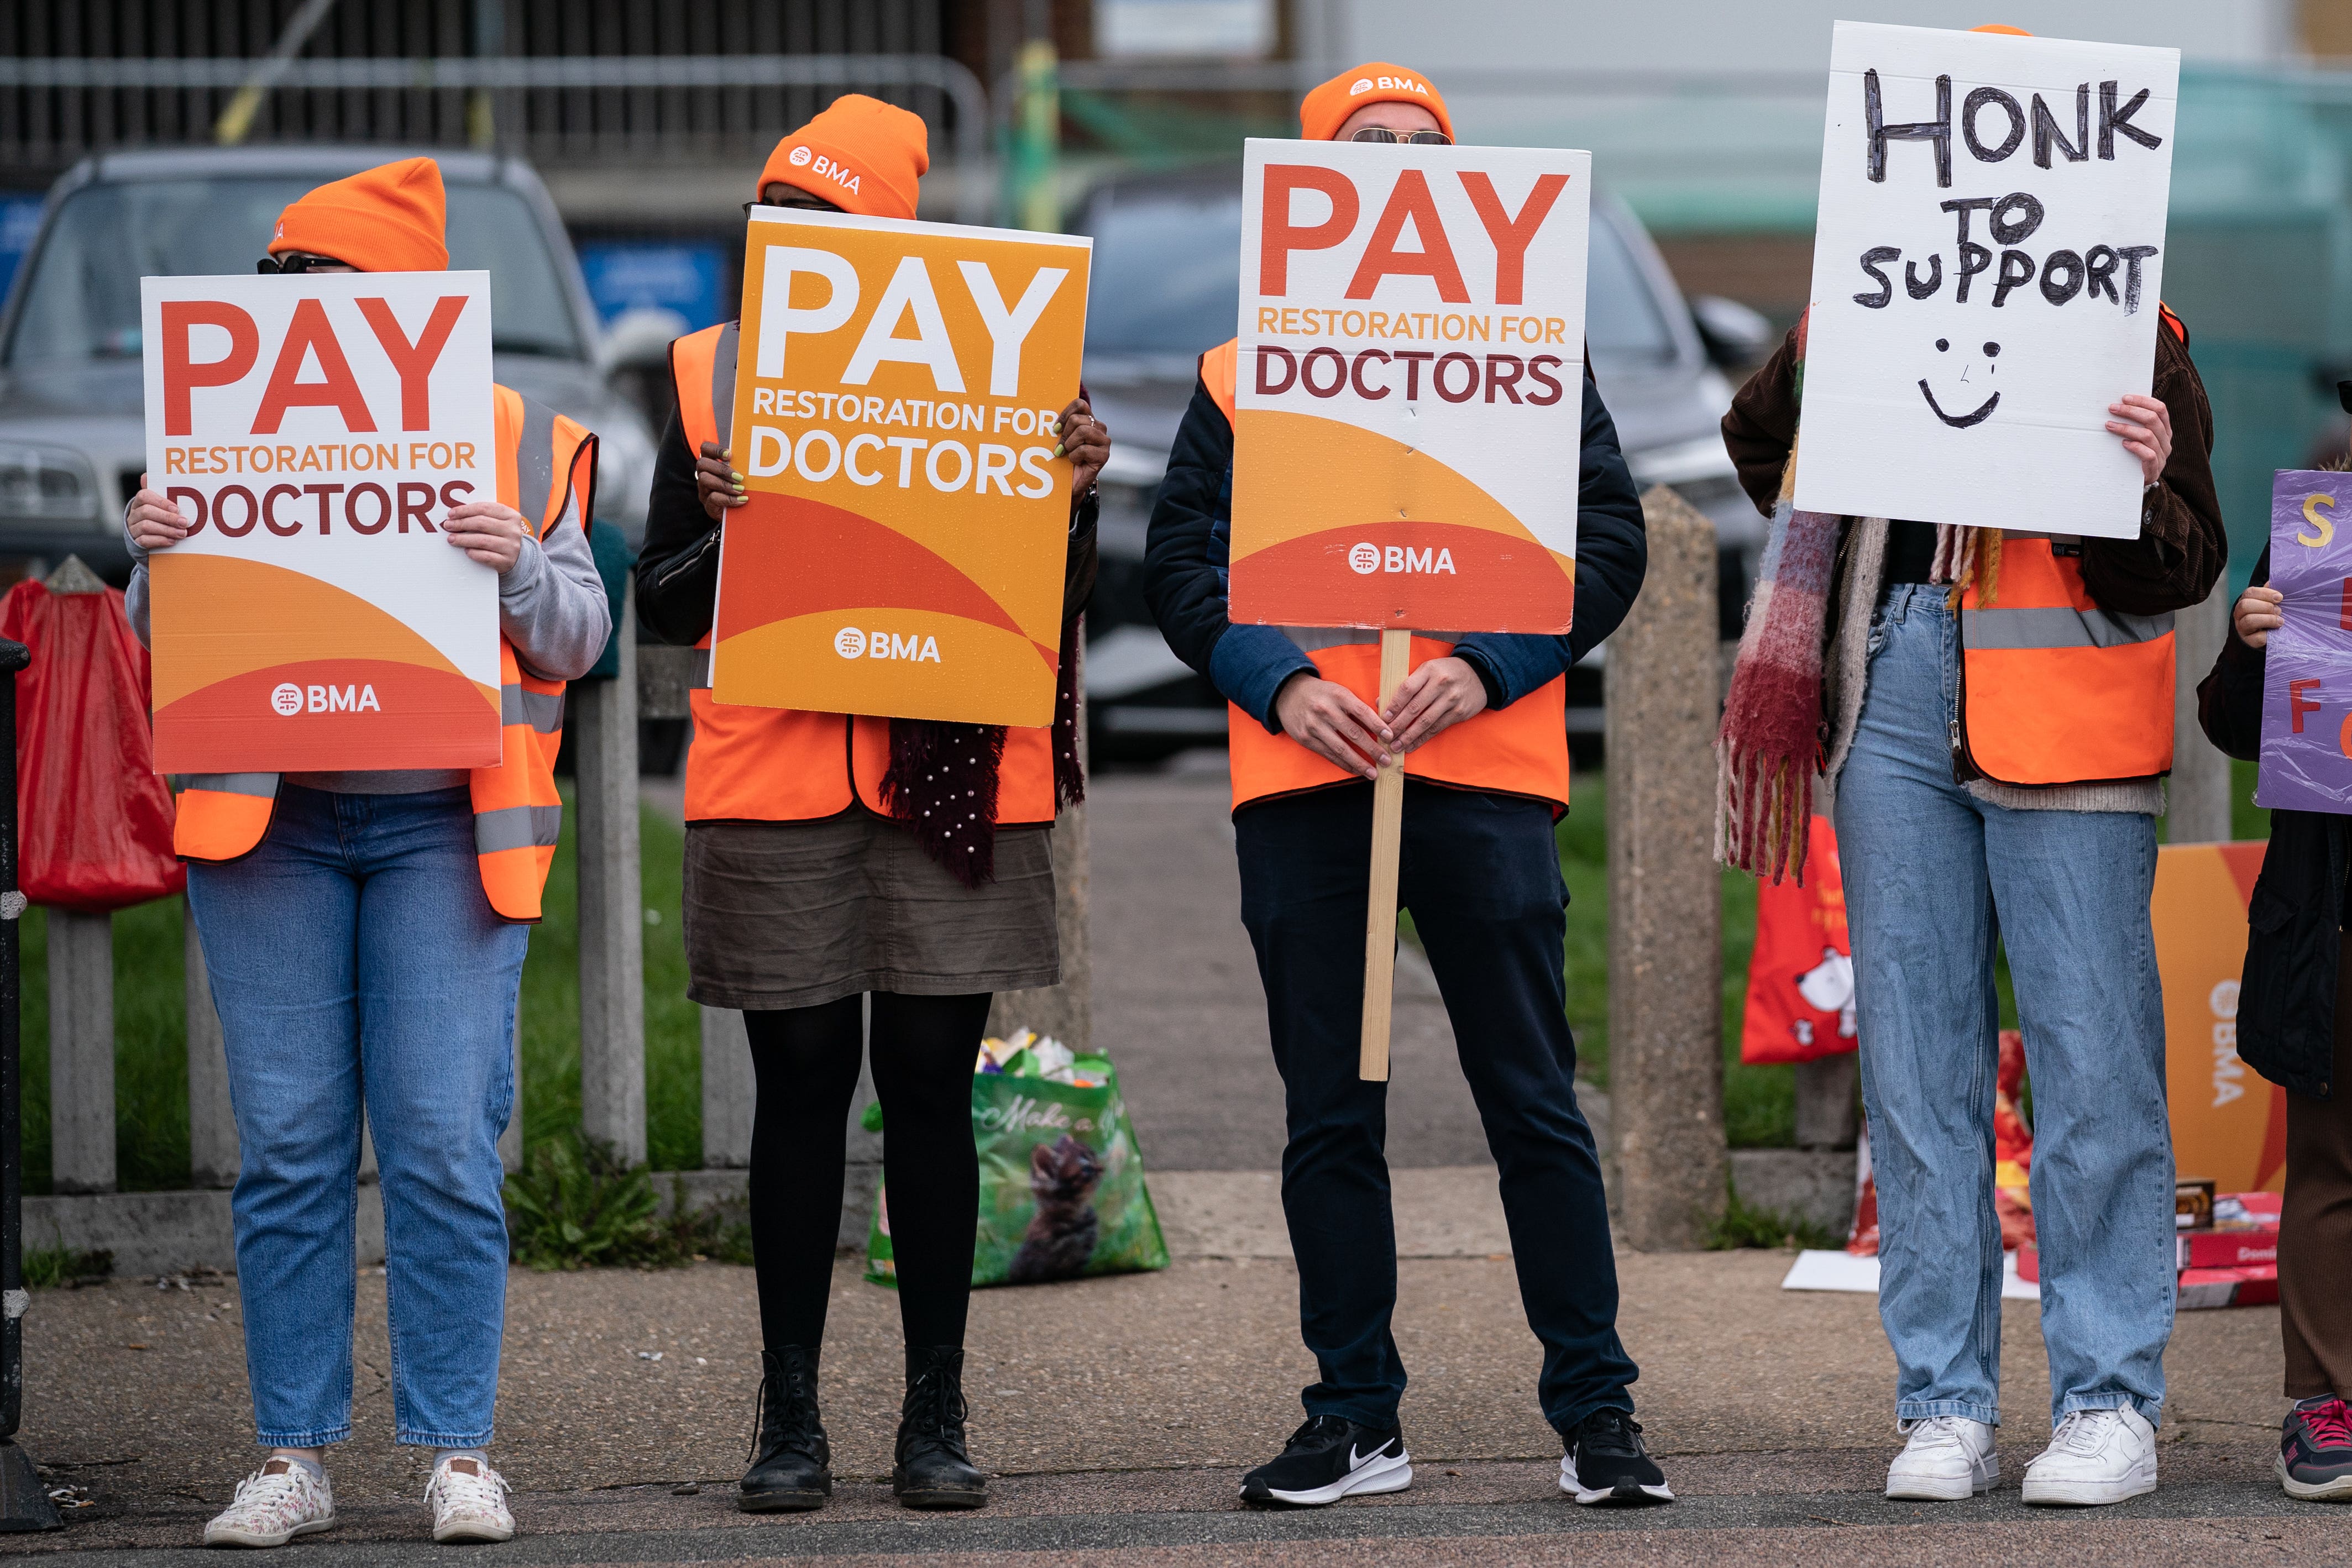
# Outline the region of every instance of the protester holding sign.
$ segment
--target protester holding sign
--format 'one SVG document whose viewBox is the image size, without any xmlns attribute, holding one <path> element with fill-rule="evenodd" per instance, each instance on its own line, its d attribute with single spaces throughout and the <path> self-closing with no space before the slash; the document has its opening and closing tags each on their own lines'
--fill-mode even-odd
<svg viewBox="0 0 2352 1568">
<path fill-rule="evenodd" d="M 1327 1504 L 1354 1492 L 1398 1491 L 1411 1483 L 1398 1413 L 1406 1376 L 1391 1330 L 1398 1281 L 1384 1149 L 1386 1083 L 1359 1076 L 1374 785 L 1381 765 L 1402 758 L 1402 899 L 1412 909 L 1447 1006 L 1500 1172 L 1531 1326 L 1544 1345 L 1541 1406 L 1566 1445 L 1560 1485 L 1581 1503 L 1668 1500 L 1672 1493 L 1643 1450 L 1628 1388 L 1637 1374 L 1615 1331 L 1615 1277 L 1599 1162 L 1572 1089 L 1574 1046 L 1563 1015 L 1563 888 L 1552 834 L 1569 784 L 1563 672 L 1621 622 L 1641 586 L 1646 557 L 1641 509 L 1602 400 L 1589 373 L 1561 386 L 1531 372 L 1575 366 L 1580 337 L 1538 317 L 1517 350 L 1490 335 L 1517 309 L 1453 311 L 1457 340 L 1486 330 L 1492 360 L 1445 350 L 1444 309 L 1415 308 L 1486 290 L 1480 305 L 1514 304 L 1521 280 L 1504 255 L 1524 257 L 1555 209 L 1565 175 L 1539 175 L 1532 185 L 1515 162 L 1507 195 L 1475 160 L 1433 177 L 1391 161 L 1453 140 L 1443 97 L 1418 72 L 1370 63 L 1312 89 L 1300 109 L 1307 141 L 1361 144 L 1386 200 L 1361 201 L 1356 146 L 1314 162 L 1267 155 L 1323 193 L 1327 207 L 1265 208 L 1244 247 L 1307 266 L 1301 252 L 1361 279 L 1360 324 L 1338 310 L 1340 335 L 1375 329 L 1391 347 L 1306 350 L 1340 365 L 1339 381 L 1301 360 L 1310 402 L 1350 385 L 1355 396 L 1428 421 L 1493 375 L 1506 407 L 1530 399 L 1541 434 L 1512 453 L 1530 471 L 1561 470 L 1536 504 L 1575 498 L 1556 545 L 1528 538 L 1528 522 L 1436 463 L 1410 467 L 1443 499 L 1436 521 L 1359 518 L 1277 565 L 1321 593 L 1355 574 L 1433 579 L 1466 611 L 1528 602 L 1567 635 L 1423 633 L 1413 640 L 1414 667 L 1383 708 L 1377 681 L 1381 632 L 1255 624 L 1228 602 L 1228 562 L 1243 551 L 1236 484 L 1246 476 L 1271 494 L 1347 487 L 1370 452 L 1381 464 L 1393 455 L 1358 426 L 1237 465 L 1236 421 L 1253 417 L 1250 387 L 1275 397 L 1283 380 L 1281 353 L 1253 354 L 1245 370 L 1234 342 L 1205 352 L 1150 528 L 1145 591 L 1161 632 L 1231 702 L 1235 834 L 1245 922 L 1266 992 L 1275 1060 L 1286 1083 L 1288 1143 L 1282 1195 L 1298 1268 L 1302 1329 L 1319 1379 L 1303 1392 L 1307 1417 L 1278 1457 L 1245 1477 L 1243 1496 L 1256 1503 Z M 1573 481 L 1562 459 L 1580 425 Z M 1283 308 L 1250 304 L 1283 331 Z"/>
<path fill-rule="evenodd" d="M 2152 1489 L 2172 1303 L 2172 1209 L 2162 1000 L 2148 916 L 2175 699 L 2171 614 L 2203 601 L 2222 571 L 2227 545 L 2210 467 L 2211 418 L 2182 323 L 2149 296 L 2082 301 L 2061 286 L 2016 290 L 2007 303 L 1932 301 L 1943 349 L 1972 359 L 1935 401 L 1989 412 L 1965 429 L 1931 417 L 1925 398 L 1880 402 L 1872 474 L 1923 464 L 1950 476 L 1952 504 L 1918 507 L 1912 520 L 1796 510 L 1810 486 L 1879 509 L 1868 477 L 1807 443 L 1818 408 L 1855 420 L 1880 370 L 1865 356 L 1810 363 L 1826 309 L 1844 310 L 1853 254 L 1828 227 L 1838 182 L 1907 180 L 1928 213 L 1973 213 L 2026 174 L 1979 166 L 2018 153 L 2004 104 L 2039 127 L 2031 159 L 2053 231 L 2079 200 L 2138 243 L 2161 241 L 2161 183 L 2132 175 L 2146 201 L 2100 204 L 2117 170 L 2170 145 L 2169 52 L 1887 28 L 1839 26 L 1824 171 L 1824 234 L 1812 312 L 1737 396 L 1722 429 L 1746 490 L 1773 523 L 1722 724 L 1718 854 L 1758 876 L 1801 874 L 1814 772 L 1835 787 L 1835 821 L 1854 967 L 1862 1062 L 1883 1233 L 1881 1312 L 1899 1364 L 1896 1415 L 1909 1444 L 1888 1471 L 1889 1497 L 1963 1500 L 1995 1479 L 2002 1249 L 1993 1192 L 1996 934 L 2013 972 L 2035 1100 L 2033 1182 L 2055 1434 L 2023 1479 L 2028 1503 L 2109 1503 Z M 2053 319 L 2071 310 L 2070 353 L 2107 355 L 2128 330 L 2153 396 L 1992 387 L 2021 365 L 2042 378 Z M 2119 538 L 2000 531 L 2003 497 L 2042 515 L 2052 496 L 2082 497 L 2084 535 L 2120 505 L 2135 524 Z M 2000 433 L 2016 402 L 2021 434 L 1970 469 L 1957 444 Z"/>
<path fill-rule="evenodd" d="M 399 276 L 445 270 L 444 191 L 436 164 L 415 158 L 323 185 L 284 210 L 262 267 L 272 287 L 308 296 L 356 272 L 412 355 L 412 374 L 363 382 L 331 331 L 288 352 L 298 409 L 286 434 L 318 444 L 366 430 L 423 427 L 433 398 L 488 392 L 494 496 L 436 491 L 411 514 L 418 532 L 378 536 L 374 571 L 398 576 L 406 550 L 457 553 L 494 576 L 499 727 L 491 761 L 472 768 L 228 773 L 190 776 L 179 798 L 176 841 L 222 1025 L 242 1158 L 233 1205 L 255 1420 L 270 1457 L 205 1531 L 206 1543 L 272 1547 L 336 1522 L 322 1448 L 350 1437 L 355 1197 L 362 1114 L 379 1160 L 385 1216 L 396 1441 L 437 1450 L 427 1492 L 436 1541 L 504 1541 L 515 1532 L 503 1481 L 483 1455 L 492 1437 L 509 1253 L 498 1139 L 512 1109 L 514 1021 L 522 963 L 561 820 L 553 777 L 565 682 L 592 666 L 610 633 L 610 613 L 584 531 L 593 499 L 595 437 L 506 387 L 449 385 L 396 318 L 423 318 L 435 302 Z M 152 580 L 184 564 L 195 520 L 168 494 L 142 487 L 129 507 L 133 624 L 149 636 Z M 322 587 L 247 600 L 238 614 L 324 647 L 342 621 L 366 614 Z M 311 702 L 289 682 L 290 705 L 253 697 L 267 725 L 343 724 L 400 727 L 404 714 Z M 194 395 L 220 408 L 267 395 L 225 374 Z M 153 589 L 153 615 L 194 613 Z M 330 379 L 295 382 L 309 359 Z"/>
<path fill-rule="evenodd" d="M 1068 279 L 1002 257 L 1011 235 L 911 225 L 928 157 L 922 120 L 863 95 L 846 95 L 777 145 L 753 190 L 761 203 L 866 219 L 833 227 L 755 222 L 750 276 L 784 284 L 744 318 L 672 345 L 677 410 L 661 440 L 638 578 L 640 616 L 657 637 L 719 651 L 729 702 L 698 681 L 687 776 L 685 894 L 690 997 L 707 1006 L 742 1009 L 758 1081 L 749 1193 L 764 1347 L 761 1416 L 739 1504 L 751 1511 L 816 1509 L 833 1487 L 816 1385 L 845 1175 L 845 1131 L 870 1022 L 872 1074 L 885 1115 L 891 1227 L 908 1371 L 892 1487 L 909 1508 L 975 1507 L 986 1501 L 985 1479 L 968 1457 L 961 1367 L 980 1193 L 970 1086 L 993 991 L 1055 984 L 1059 961 L 1048 832 L 1058 807 L 1082 798 L 1075 731 L 1075 630 L 1096 576 L 1096 480 L 1110 447 L 1075 383 L 1078 330 L 1041 327 L 1033 298 L 1053 306 Z M 915 688 L 987 713 L 1035 695 L 1040 724 L 955 722 L 765 706 L 791 690 L 839 689 L 875 663 L 897 659 Z M 995 548 L 996 538 L 914 539 L 973 506 L 1048 553 L 1044 625 L 997 667 L 969 650 L 1003 647 L 1040 595 L 1017 596 L 986 566 L 954 571 L 941 564 L 957 546 Z M 782 372 L 817 378 L 828 332 L 875 345 L 886 391 L 919 355 L 925 397 L 871 397 L 778 384 Z M 848 246 L 877 234 L 908 240 L 887 286 L 863 291 Z M 1000 308 L 989 330 L 958 338 L 939 297 L 984 284 Z M 752 484 L 787 468 L 850 486 L 838 506 Z M 961 236 L 980 248 L 933 280 L 931 250 Z M 891 527 L 851 504 L 877 493 L 903 507 Z M 928 631 L 893 594 L 934 592 Z M 1055 507 L 1043 538 L 1014 500 Z M 750 602 L 740 641 L 722 630 Z M 795 293 L 793 266 L 821 269 Z M 890 335 L 910 314 L 920 339 Z M 793 643 L 809 622 L 824 636 Z"/>
<path fill-rule="evenodd" d="M 2285 1396 L 2295 1403 L 2285 1415 L 2275 1472 L 2288 1495 L 2310 1500 L 2352 1498 L 2352 1092 L 2336 1096 L 2334 1086 L 2352 1079 L 2352 1005 L 2342 988 L 2352 978 L 2352 933 L 2345 930 L 2345 901 L 2352 869 L 2352 817 L 2340 809 L 2279 808 L 2272 812 L 2269 840 L 2249 905 L 2249 941 L 2234 1019 L 2237 1057 L 2285 1091 L 2285 1180 L 2277 1252 Z M 2311 512 L 2325 524 L 2338 499 L 2352 503 L 2352 474 L 2280 476 L 2303 480 L 2284 547 L 2275 532 L 2234 610 L 2231 635 L 2198 693 L 2200 725 L 2212 743 L 2231 756 L 2253 760 L 2264 737 L 2265 686 L 2273 681 L 2268 645 L 2285 622 L 2283 594 L 2271 585 L 2273 555 L 2281 549 L 2333 545 L 2334 528 L 2305 525 L 2301 504 L 2315 493 L 2326 502 Z M 2341 592 L 2316 596 L 2320 632 L 2343 631 Z M 2339 559 L 2330 575 L 2341 582 L 2347 576 Z"/>
</svg>

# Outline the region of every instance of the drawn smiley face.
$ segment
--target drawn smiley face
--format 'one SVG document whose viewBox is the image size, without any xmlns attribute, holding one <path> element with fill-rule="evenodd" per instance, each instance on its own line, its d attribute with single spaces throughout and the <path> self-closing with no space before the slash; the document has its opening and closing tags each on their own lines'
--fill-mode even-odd
<svg viewBox="0 0 2352 1568">
<path fill-rule="evenodd" d="M 1979 424 L 1991 415 L 2000 400 L 2000 392 L 1994 391 L 1972 410 L 1958 413 L 1948 413 L 1939 402 L 1927 379 L 1923 377 L 1917 384 L 1927 404 L 1940 421 L 1950 427 L 1965 429 Z M 1972 361 L 1965 367 L 1959 380 L 1964 383 L 1975 383 L 1979 374 L 1988 382 L 2002 348 L 1999 342 L 1988 340 L 1981 345 L 1981 364 Z M 1948 353 L 1952 346 L 1948 339 L 1939 338 L 1934 345 L 1939 353 Z M 1970 391 L 1979 390 L 1971 384 Z"/>
</svg>

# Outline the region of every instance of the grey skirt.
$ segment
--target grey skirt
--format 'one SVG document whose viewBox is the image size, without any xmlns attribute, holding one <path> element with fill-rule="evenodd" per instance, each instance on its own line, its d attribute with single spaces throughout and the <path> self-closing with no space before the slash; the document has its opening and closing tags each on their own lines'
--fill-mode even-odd
<svg viewBox="0 0 2352 1568">
<path fill-rule="evenodd" d="M 803 822 L 688 822 L 684 860 L 684 933 L 691 999 L 707 1006 L 759 1010 L 814 1006 L 870 990 L 936 996 L 1028 988 L 1058 983 L 1060 969 L 1049 828 L 1010 828 L 995 836 L 995 879 L 977 890 L 966 888 L 926 855 L 910 833 L 877 815 L 856 808 L 838 817 Z"/>
</svg>

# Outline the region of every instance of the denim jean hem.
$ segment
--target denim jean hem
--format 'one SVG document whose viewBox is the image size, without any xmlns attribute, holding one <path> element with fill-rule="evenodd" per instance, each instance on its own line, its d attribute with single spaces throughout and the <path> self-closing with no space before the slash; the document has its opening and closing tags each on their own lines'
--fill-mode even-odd
<svg viewBox="0 0 2352 1568">
<path fill-rule="evenodd" d="M 2133 1408 L 2154 1427 L 2160 1427 L 2161 1401 L 2148 1401 L 2125 1391 L 2109 1390 L 2069 1396 L 2056 1406 L 2053 1419 L 2053 1427 L 2066 1416 L 2079 1411 L 2118 1409 L 2127 1406 Z"/>
<path fill-rule="evenodd" d="M 1634 1406 L 1630 1394 L 1621 1389 L 1612 1393 L 1571 1407 L 1565 1416 L 1556 1416 L 1547 1414 L 1547 1421 L 1565 1442 L 1575 1428 L 1595 1413 L 1606 1409 L 1614 1409 L 1629 1416 L 1634 1414 Z"/>
<path fill-rule="evenodd" d="M 257 1432 L 256 1440 L 257 1445 L 269 1448 L 302 1449 L 322 1448 L 350 1440 L 352 1435 L 351 1426 L 345 1424 L 338 1427 L 285 1433 Z"/>
<path fill-rule="evenodd" d="M 1980 1405 L 1962 1400 L 1900 1400 L 1896 1407 L 1896 1419 L 1900 1422 L 1914 1422 L 1946 1416 L 1959 1416 L 1996 1427 L 2001 1423 L 1998 1406 Z"/>
<path fill-rule="evenodd" d="M 462 1434 L 419 1432 L 403 1429 L 395 1432 L 394 1442 L 398 1445 L 425 1447 L 436 1448 L 487 1448 L 494 1439 L 494 1431 L 487 1428 L 477 1434 Z"/>
</svg>

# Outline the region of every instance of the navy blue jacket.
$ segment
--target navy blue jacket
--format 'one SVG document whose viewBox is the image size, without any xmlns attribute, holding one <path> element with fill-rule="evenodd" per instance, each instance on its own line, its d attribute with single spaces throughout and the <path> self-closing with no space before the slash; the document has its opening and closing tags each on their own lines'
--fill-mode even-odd
<svg viewBox="0 0 2352 1568">
<path fill-rule="evenodd" d="M 1275 695 L 1292 675 L 1315 668 L 1311 661 L 1278 627 L 1231 624 L 1227 615 L 1234 431 L 1223 412 L 1197 380 L 1156 503 L 1148 535 L 1144 592 L 1155 620 L 1172 650 L 1229 700 L 1277 734 Z M 1630 609 L 1646 572 L 1646 541 L 1641 507 L 1613 425 L 1588 369 L 1583 395 L 1573 630 L 1561 636 L 1475 633 L 1462 638 L 1454 651 L 1477 672 L 1491 707 L 1500 708 L 1550 682 L 1615 630 Z"/>
</svg>

